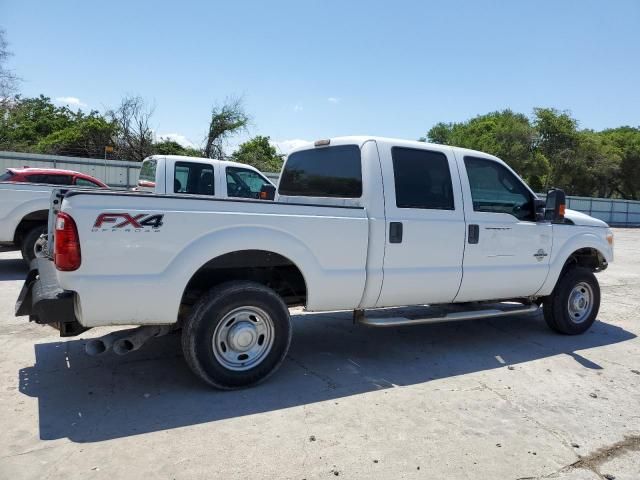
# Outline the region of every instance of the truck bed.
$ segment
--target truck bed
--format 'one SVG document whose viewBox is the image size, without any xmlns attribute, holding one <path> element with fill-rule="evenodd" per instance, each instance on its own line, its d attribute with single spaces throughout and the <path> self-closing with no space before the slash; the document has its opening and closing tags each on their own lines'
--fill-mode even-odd
<svg viewBox="0 0 640 480">
<path fill-rule="evenodd" d="M 78 270 L 58 275 L 62 288 L 79 293 L 75 311 L 84 326 L 124 324 L 159 324 L 175 322 L 185 287 L 194 274 L 207 262 L 228 252 L 260 250 L 277 253 L 293 262 L 302 272 L 308 293 L 307 308 L 312 310 L 357 308 L 365 287 L 368 237 L 368 221 L 365 208 L 315 205 L 244 200 L 216 199 L 205 197 L 107 192 L 69 192 L 63 202 L 63 210 L 72 216 L 77 225 L 82 255 L 82 265 Z"/>
</svg>

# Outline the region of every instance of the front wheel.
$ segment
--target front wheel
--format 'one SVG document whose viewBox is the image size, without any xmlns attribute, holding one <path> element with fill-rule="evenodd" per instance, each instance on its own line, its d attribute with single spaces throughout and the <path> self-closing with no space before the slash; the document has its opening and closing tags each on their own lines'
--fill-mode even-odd
<svg viewBox="0 0 640 480">
<path fill-rule="evenodd" d="M 580 267 L 571 267 L 559 279 L 551 295 L 544 300 L 543 311 L 546 322 L 551 329 L 560 333 L 571 335 L 583 333 L 591 327 L 597 316 L 600 304 L 600 288 L 596 277 L 590 270 Z"/>
<path fill-rule="evenodd" d="M 225 283 L 210 290 L 194 307 L 183 327 L 182 340 L 183 353 L 188 364 L 194 373 L 211 386 L 222 389 L 233 389 L 250 386 L 259 383 L 275 372 L 284 359 L 290 345 L 292 332 L 288 308 L 277 294 L 269 288 L 255 282 L 241 281 Z"/>
</svg>

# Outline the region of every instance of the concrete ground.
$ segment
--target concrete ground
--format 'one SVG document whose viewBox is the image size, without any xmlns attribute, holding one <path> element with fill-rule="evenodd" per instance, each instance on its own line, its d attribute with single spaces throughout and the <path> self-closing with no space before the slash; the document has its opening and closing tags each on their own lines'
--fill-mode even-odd
<svg viewBox="0 0 640 480">
<path fill-rule="evenodd" d="M 279 372 L 263 385 L 242 391 L 220 392 L 205 387 L 191 374 L 182 358 L 177 334 L 162 338 L 127 356 L 87 357 L 83 352 L 84 339 L 103 334 L 107 329 L 95 329 L 78 338 L 60 339 L 54 330 L 13 317 L 13 306 L 26 272 L 16 253 L 0 253 L 0 478 L 109 479 L 265 478 L 292 479 L 333 478 L 564 479 L 640 479 L 640 230 L 616 230 L 616 262 L 599 277 L 604 293 L 598 322 L 585 335 L 570 337 L 552 333 L 539 315 L 381 330 L 353 326 L 348 314 L 296 315 L 291 353 Z"/>
</svg>

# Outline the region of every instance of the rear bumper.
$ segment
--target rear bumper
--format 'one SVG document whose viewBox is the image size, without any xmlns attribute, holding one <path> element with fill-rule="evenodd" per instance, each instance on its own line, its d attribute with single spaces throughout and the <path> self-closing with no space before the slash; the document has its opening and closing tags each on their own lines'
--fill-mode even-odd
<svg viewBox="0 0 640 480">
<path fill-rule="evenodd" d="M 48 324 L 60 330 L 60 335 L 64 337 L 77 335 L 87 330 L 77 320 L 74 309 L 74 292 L 62 289 L 58 283 L 54 263 L 44 258 L 37 258 L 32 261 L 29 272 L 15 306 L 15 316 L 29 316 L 30 321 L 34 321 L 39 324 Z"/>
</svg>

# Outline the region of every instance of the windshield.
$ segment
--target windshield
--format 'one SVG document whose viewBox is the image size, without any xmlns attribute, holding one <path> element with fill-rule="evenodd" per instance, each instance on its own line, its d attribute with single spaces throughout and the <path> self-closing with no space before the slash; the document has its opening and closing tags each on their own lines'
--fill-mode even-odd
<svg viewBox="0 0 640 480">
<path fill-rule="evenodd" d="M 155 182 L 156 174 L 157 160 L 153 159 L 148 159 L 143 162 L 139 176 L 139 180 L 147 182 Z"/>
</svg>

